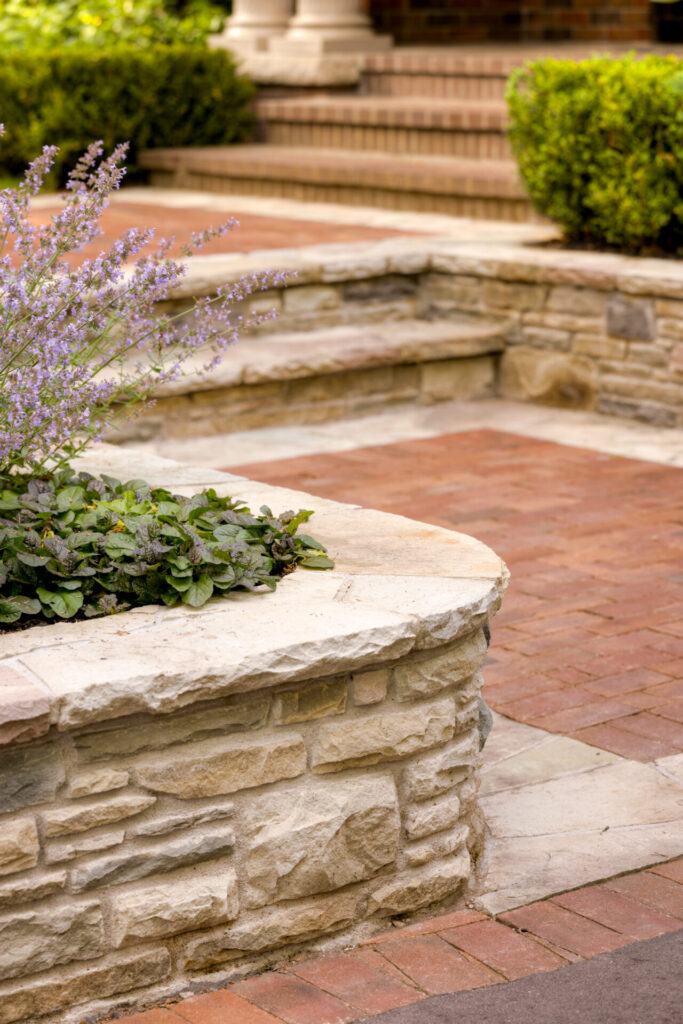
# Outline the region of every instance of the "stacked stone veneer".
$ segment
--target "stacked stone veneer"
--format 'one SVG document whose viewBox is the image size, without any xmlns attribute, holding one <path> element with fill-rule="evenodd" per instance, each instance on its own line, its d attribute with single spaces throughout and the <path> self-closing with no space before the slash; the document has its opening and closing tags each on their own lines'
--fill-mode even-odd
<svg viewBox="0 0 683 1024">
<path fill-rule="evenodd" d="M 339 552 L 340 568 L 328 574 L 297 572 L 275 594 L 214 601 L 198 612 L 147 608 L 102 621 L 40 628 L 10 637 L 0 669 L 0 889 L 0 1024 L 41 1018 L 80 1021 L 86 1008 L 93 1012 L 175 992 L 210 973 L 244 971 L 285 956 L 296 944 L 342 936 L 348 941 L 384 920 L 462 895 L 482 845 L 482 824 L 477 805 L 478 703 L 486 644 L 482 626 L 498 607 L 506 573 L 492 552 L 470 539 L 394 517 L 342 508 L 338 525 L 325 537 L 323 512 L 317 529 Z M 355 538 L 359 530 L 398 569 L 391 547 L 411 546 L 402 576 L 385 577 L 369 552 L 370 569 L 342 563 L 365 560 Z M 148 472 L 117 451 L 104 466 L 108 472 Z M 253 496 L 277 505 L 277 488 Z M 429 557 L 439 564 L 439 573 L 430 578 Z M 218 487 L 223 475 L 210 473 L 207 482 Z"/>
<path fill-rule="evenodd" d="M 198 258 L 174 304 L 181 309 L 189 294 L 201 295 L 247 271 L 278 265 L 296 272 L 288 287 L 257 296 L 245 304 L 244 313 L 274 309 L 279 315 L 233 349 L 213 378 L 181 381 L 171 387 L 150 415 L 132 425 L 137 437 L 203 435 L 288 422 L 301 423 L 373 413 L 396 403 L 429 404 L 445 400 L 500 396 L 554 405 L 574 406 L 670 426 L 683 425 L 683 268 L 678 261 L 565 250 L 534 245 L 505 244 L 504 234 L 533 241 L 554 235 L 552 230 L 530 226 L 500 229 L 503 238 L 487 243 L 458 243 L 446 238 L 397 238 L 363 245 L 330 245 L 243 256 Z M 499 327 L 486 346 L 481 336 L 451 341 L 435 327 L 464 319 Z M 274 339 L 273 355 L 259 350 L 259 337 Z M 390 329 L 400 322 L 400 333 Z"/>
</svg>

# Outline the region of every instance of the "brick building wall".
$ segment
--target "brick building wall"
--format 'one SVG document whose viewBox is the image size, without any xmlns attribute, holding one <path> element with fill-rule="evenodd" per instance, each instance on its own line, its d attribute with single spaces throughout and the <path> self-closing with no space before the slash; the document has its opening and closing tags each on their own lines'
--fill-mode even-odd
<svg viewBox="0 0 683 1024">
<path fill-rule="evenodd" d="M 653 37 L 653 17 L 651 0 L 476 0 L 390 0 L 367 0 L 367 6 L 378 30 L 392 33 L 399 44 L 424 43 L 430 44 L 495 40 L 524 41 L 552 40 L 602 40 L 625 41 L 647 40 Z"/>
</svg>

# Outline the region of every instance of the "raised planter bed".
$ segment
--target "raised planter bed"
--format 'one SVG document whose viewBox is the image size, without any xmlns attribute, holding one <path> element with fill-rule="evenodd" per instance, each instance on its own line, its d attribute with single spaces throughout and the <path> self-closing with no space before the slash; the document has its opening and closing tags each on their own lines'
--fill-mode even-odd
<svg viewBox="0 0 683 1024">
<path fill-rule="evenodd" d="M 2 636 L 0 666 L 0 1024 L 31 1020 L 82 1021 L 84 1014 L 131 1006 L 285 958 L 300 945 L 344 944 L 386 925 L 386 918 L 461 898 L 474 870 L 483 838 L 477 800 L 480 671 L 486 649 L 483 626 L 500 604 L 508 573 L 494 552 L 470 537 L 396 517 L 117 449 L 102 449 L 82 461 L 83 467 L 190 493 L 208 485 L 259 506 L 315 508 L 315 533 L 337 559 L 337 569 L 320 574 L 300 570 L 284 580 L 274 594 L 230 596 L 195 611 L 147 607 L 106 619 L 46 626 Z"/>
</svg>

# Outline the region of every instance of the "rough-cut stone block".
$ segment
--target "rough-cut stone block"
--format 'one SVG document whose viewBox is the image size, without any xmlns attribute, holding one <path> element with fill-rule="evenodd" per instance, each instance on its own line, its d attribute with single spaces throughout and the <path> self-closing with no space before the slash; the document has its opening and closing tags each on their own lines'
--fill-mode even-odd
<svg viewBox="0 0 683 1024">
<path fill-rule="evenodd" d="M 648 299 L 632 299 L 620 294 L 616 294 L 610 297 L 607 306 L 607 333 L 612 336 L 629 340 L 652 340 L 655 333 L 655 318 L 653 301 Z"/>
<path fill-rule="evenodd" d="M 545 304 L 547 290 L 546 286 L 532 284 L 510 283 L 492 279 L 486 279 L 483 286 L 484 305 L 500 309 L 537 310 L 542 309 Z"/>
<path fill-rule="evenodd" d="M 393 670 L 394 696 L 397 701 L 405 701 L 434 696 L 449 687 L 465 681 L 475 673 L 482 665 L 486 656 L 487 646 L 483 631 L 478 632 L 440 653 L 399 665 Z"/>
<path fill-rule="evenodd" d="M 24 903 L 41 900 L 64 889 L 66 884 L 67 876 L 66 871 L 60 870 L 54 870 L 37 876 L 33 875 L 19 879 L 13 879 L 0 885 L 0 909 L 19 903 Z"/>
<path fill-rule="evenodd" d="M 17 913 L 0 921 L 0 980 L 29 975 L 69 961 L 94 958 L 100 954 L 103 940 L 103 920 L 99 903 L 92 902 L 84 904 L 69 903 L 61 906 L 58 912 L 51 908 L 39 909 Z"/>
<path fill-rule="evenodd" d="M 671 317 L 667 318 L 664 317 L 657 320 L 657 334 L 672 339 L 683 341 L 683 317 L 679 318 L 675 318 Z"/>
<path fill-rule="evenodd" d="M 357 719 L 347 719 L 338 723 L 327 723 L 321 726 L 314 748 L 312 764 L 316 772 L 338 771 L 343 768 L 375 764 L 399 759 L 417 751 L 446 742 L 453 735 L 454 705 L 453 699 L 444 699 L 401 711 L 391 710 Z"/>
<path fill-rule="evenodd" d="M 574 315 L 599 316 L 604 315 L 606 299 L 605 294 L 586 288 L 579 288 L 559 285 L 551 288 L 547 301 L 547 308 L 555 312 L 562 312 Z"/>
<path fill-rule="evenodd" d="M 76 892 L 98 886 L 133 881 L 155 873 L 165 873 L 175 869 L 231 853 L 234 846 L 234 834 L 232 829 L 222 825 L 204 829 L 199 833 L 193 833 L 171 840 L 167 839 L 156 845 L 137 846 L 114 855 L 97 858 L 74 869 L 71 874 L 71 885 Z"/>
<path fill-rule="evenodd" d="M 45 862 L 50 865 L 67 862 L 87 853 L 100 853 L 123 843 L 126 833 L 122 830 L 110 832 L 104 834 L 88 835 L 60 842 L 48 842 L 45 851 Z"/>
<path fill-rule="evenodd" d="M 455 732 L 458 734 L 468 731 L 477 726 L 479 722 L 481 708 L 478 699 L 473 699 L 466 703 L 462 704 L 458 703 L 455 716 Z"/>
<path fill-rule="evenodd" d="M 119 789 L 125 787 L 129 781 L 129 772 L 111 768 L 103 768 L 76 773 L 68 780 L 68 787 L 69 797 L 78 798 Z"/>
<path fill-rule="evenodd" d="M 0 746 L 4 744 L 23 742 L 39 737 L 48 731 L 50 706 L 47 691 L 9 666 L 3 665 L 0 669 Z"/>
<path fill-rule="evenodd" d="M 460 802 L 457 796 L 449 795 L 437 801 L 409 807 L 404 811 L 404 828 L 409 839 L 419 839 L 438 832 L 451 828 L 457 823 L 460 813 Z"/>
<path fill-rule="evenodd" d="M 619 416 L 638 419 L 656 426 L 669 427 L 675 426 L 677 421 L 676 410 L 658 403 L 625 398 L 612 395 L 599 395 L 596 404 L 596 411 L 606 415 Z"/>
<path fill-rule="evenodd" d="M 569 331 L 556 329 L 545 326 L 538 327 L 523 325 L 519 332 L 519 337 L 515 336 L 515 341 L 539 349 L 549 349 L 557 351 L 568 351 L 571 347 L 571 335 Z"/>
<path fill-rule="evenodd" d="M 237 917 L 239 910 L 236 874 L 232 869 L 223 870 L 194 878 L 186 873 L 181 877 L 168 876 L 162 880 L 131 890 L 115 890 L 111 898 L 111 917 L 112 941 L 116 948 L 138 941 L 162 937 L 213 926 Z"/>
<path fill-rule="evenodd" d="M 352 676 L 353 694 L 353 703 L 358 706 L 365 706 L 379 703 L 386 698 L 390 674 L 388 669 L 378 669 L 365 672 L 357 673 Z"/>
<path fill-rule="evenodd" d="M 228 817 L 233 813 L 234 805 L 230 802 L 223 802 L 216 805 L 202 808 L 187 808 L 161 815 L 157 815 L 148 820 L 132 824 L 127 830 L 127 836 L 149 837 L 166 834 Z"/>
<path fill-rule="evenodd" d="M 371 894 L 368 911 L 381 911 L 394 914 L 409 912 L 442 900 L 456 892 L 469 879 L 470 869 L 469 853 L 464 852 L 459 855 L 434 864 L 430 864 L 427 868 L 404 873 L 381 886 Z"/>
<path fill-rule="evenodd" d="M 407 797 L 414 800 L 423 800 L 442 794 L 467 777 L 479 760 L 478 734 L 474 730 L 445 749 L 414 761 L 403 770 L 403 784 Z"/>
<path fill-rule="evenodd" d="M 274 721 L 279 724 L 292 724 L 330 715 L 342 714 L 346 710 L 347 692 L 347 684 L 343 681 L 305 684 L 301 689 L 283 692 L 277 695 L 274 702 Z"/>
<path fill-rule="evenodd" d="M 0 829 L 0 875 L 5 875 L 29 869 L 37 864 L 39 849 L 39 843 L 35 821 L 32 817 L 16 820 L 4 821 Z"/>
<path fill-rule="evenodd" d="M 259 913 L 250 914 L 228 929 L 210 937 L 193 940 L 185 949 L 184 963 L 188 970 L 204 970 L 225 961 L 235 959 L 247 953 L 273 949 L 338 930 L 352 923 L 357 914 L 357 896 L 351 892 L 318 898 L 280 907 L 270 908 Z"/>
<path fill-rule="evenodd" d="M 178 743 L 207 739 L 218 734 L 259 727 L 265 723 L 270 703 L 269 698 L 260 698 L 256 700 L 195 711 L 190 711 L 164 719 L 137 725 L 130 725 L 120 728 L 83 734 L 74 739 L 79 758 L 90 760 L 112 757 L 120 757 L 163 748 Z"/>
<path fill-rule="evenodd" d="M 572 351 L 578 355 L 592 356 L 599 359 L 620 360 L 625 358 L 628 344 L 624 341 L 593 334 L 579 333 L 573 338 Z"/>
<path fill-rule="evenodd" d="M 64 769 L 60 752 L 54 744 L 45 744 L 39 746 L 21 747 L 3 752 L 0 762 L 0 812 L 12 811 L 52 799 L 64 780 Z"/>
<path fill-rule="evenodd" d="M 427 310 L 434 308 L 441 310 L 455 310 L 475 309 L 481 306 L 483 294 L 483 283 L 481 278 L 469 275 L 456 275 L 431 273 L 424 276 L 421 281 L 423 288 L 423 299 Z"/>
<path fill-rule="evenodd" d="M 433 361 L 423 364 L 421 368 L 420 393 L 421 400 L 428 404 L 441 401 L 482 398 L 492 394 L 495 382 L 496 362 L 492 355 L 481 355 L 476 357 Z"/>
<path fill-rule="evenodd" d="M 229 794 L 240 790 L 295 777 L 303 773 L 306 767 L 306 753 L 302 737 L 284 735 L 275 737 L 237 737 L 226 740 L 215 740 L 194 744 L 189 748 L 172 748 L 165 757 L 158 757 L 146 764 L 138 764 L 135 773 L 139 784 L 150 789 L 190 799 Z"/>
<path fill-rule="evenodd" d="M 245 863 L 249 905 L 254 906 L 325 892 L 371 877 L 397 857 L 400 827 L 395 786 L 391 776 L 377 775 L 370 777 L 327 782 L 256 798 L 249 805 L 245 833 Z"/>
<path fill-rule="evenodd" d="M 52 973 L 31 981 L 30 986 L 23 982 L 0 986 L 0 1024 L 11 1024 L 55 1013 L 62 1009 L 94 1000 L 98 1000 L 158 983 L 170 974 L 171 967 L 170 956 L 165 948 L 148 951 L 136 951 L 133 955 L 108 957 L 86 967 L 71 968 Z"/>
<path fill-rule="evenodd" d="M 127 794 L 104 801 L 100 801 L 86 805 L 72 805 L 44 811 L 41 815 L 46 837 L 53 837 L 80 833 L 96 827 L 106 825 L 139 814 L 156 802 L 156 798 L 148 794 Z"/>
<path fill-rule="evenodd" d="M 434 835 L 428 841 L 407 847 L 404 852 L 404 859 L 406 867 L 418 867 L 430 862 L 437 858 L 447 857 L 459 851 L 467 842 L 470 830 L 468 825 L 461 824 L 448 833 Z"/>
<path fill-rule="evenodd" d="M 596 370 L 591 360 L 570 353 L 548 352 L 525 346 L 516 346 L 507 350 L 501 359 L 499 385 L 502 397 L 534 401 L 568 407 L 589 407 L 593 401 L 596 385 Z"/>
<path fill-rule="evenodd" d="M 340 304 L 340 294 L 338 289 L 332 286 L 324 285 L 308 285 L 288 288 L 284 293 L 283 298 L 284 309 L 285 313 L 314 313 L 338 308 Z"/>
</svg>

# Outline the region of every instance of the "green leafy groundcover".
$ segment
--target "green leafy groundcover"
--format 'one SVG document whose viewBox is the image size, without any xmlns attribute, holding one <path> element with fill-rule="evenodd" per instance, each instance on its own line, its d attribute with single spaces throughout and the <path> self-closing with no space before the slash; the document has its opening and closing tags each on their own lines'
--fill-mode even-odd
<svg viewBox="0 0 683 1024">
<path fill-rule="evenodd" d="M 273 591 L 279 579 L 300 565 L 315 570 L 334 566 L 323 547 L 309 536 L 296 531 L 313 514 L 309 511 L 287 512 L 276 517 L 265 505 L 257 517 L 239 500 L 218 496 L 212 488 L 187 499 L 137 479 L 123 483 L 105 475 L 97 477 L 67 468 L 45 478 L 16 474 L 0 475 L 0 623 L 19 628 L 49 620 L 99 616 L 151 603 L 200 607 L 213 595 L 265 587 Z"/>
</svg>

